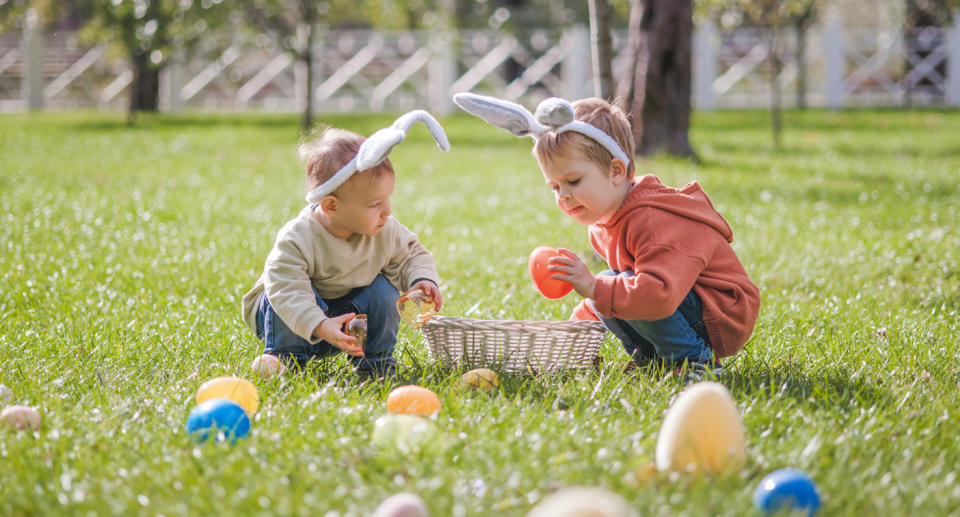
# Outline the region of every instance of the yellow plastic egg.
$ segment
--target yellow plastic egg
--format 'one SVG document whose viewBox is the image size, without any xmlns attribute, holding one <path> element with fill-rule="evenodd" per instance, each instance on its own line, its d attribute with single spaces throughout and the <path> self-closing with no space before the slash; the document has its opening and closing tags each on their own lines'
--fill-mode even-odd
<svg viewBox="0 0 960 517">
<path fill-rule="evenodd" d="M 469 388 L 476 390 L 481 390 L 491 394 L 497 391 L 499 387 L 499 380 L 497 374 L 492 370 L 484 368 L 479 368 L 466 372 L 460 379 L 460 384 Z"/>
<path fill-rule="evenodd" d="M 429 389 L 414 385 L 407 385 L 398 387 L 391 391 L 386 402 L 388 411 L 395 413 L 419 415 L 431 415 L 440 412 L 441 403 L 436 393 Z"/>
<path fill-rule="evenodd" d="M 0 414 L 0 423 L 10 428 L 17 430 L 35 430 L 40 428 L 42 419 L 38 411 L 34 408 L 27 406 L 15 405 L 5 408 Z"/>
<path fill-rule="evenodd" d="M 745 433 L 740 414 L 728 390 L 717 382 L 701 382 L 691 386 L 681 393 L 666 414 L 658 438 L 656 449 L 656 465 L 659 470 L 683 472 L 703 471 L 717 473 L 729 468 L 741 468 L 745 459 Z"/>
<path fill-rule="evenodd" d="M 250 417 L 257 411 L 259 403 L 258 393 L 254 385 L 245 379 L 231 376 L 213 378 L 201 385 L 197 392 L 196 398 L 198 404 L 214 398 L 223 398 L 238 403 Z"/>
</svg>

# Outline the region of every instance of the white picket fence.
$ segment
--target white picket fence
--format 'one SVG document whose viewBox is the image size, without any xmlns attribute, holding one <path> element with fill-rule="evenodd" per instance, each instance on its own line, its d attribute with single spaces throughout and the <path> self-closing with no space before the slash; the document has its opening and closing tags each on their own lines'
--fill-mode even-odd
<svg viewBox="0 0 960 517">
<path fill-rule="evenodd" d="M 577 98 L 592 95 L 592 72 L 587 28 L 576 26 L 563 31 L 534 30 L 521 37 L 492 31 L 466 31 L 455 33 L 336 31 L 323 32 L 316 42 L 314 95 L 316 112 L 402 110 L 424 106 L 442 115 L 452 111 L 451 94 L 467 90 L 491 93 L 530 105 L 549 95 Z M 928 28 L 912 33 L 845 28 L 833 20 L 808 31 L 805 45 L 806 105 L 836 108 L 849 106 L 960 105 L 960 20 L 951 28 Z M 27 34 L 0 35 L 0 112 L 34 109 L 123 108 L 133 75 L 125 63 L 112 57 L 102 45 L 87 49 L 76 44 L 74 34 Z M 305 68 L 288 54 L 240 41 L 218 55 L 174 60 L 161 73 L 161 109 L 193 108 L 295 112 L 305 106 Z M 723 33 L 707 22 L 699 24 L 694 36 L 693 103 L 697 109 L 768 106 L 770 97 L 769 32 L 750 28 Z M 783 32 L 781 84 L 785 106 L 795 105 L 801 67 L 795 58 L 797 39 L 793 32 Z M 626 75 L 622 52 L 626 34 L 614 34 L 614 77 Z"/>
</svg>

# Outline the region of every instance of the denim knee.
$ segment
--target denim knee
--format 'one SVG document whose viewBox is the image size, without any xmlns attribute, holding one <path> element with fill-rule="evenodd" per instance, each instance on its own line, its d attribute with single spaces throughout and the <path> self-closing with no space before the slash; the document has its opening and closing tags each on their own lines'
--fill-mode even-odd
<svg viewBox="0 0 960 517">
<path fill-rule="evenodd" d="M 400 320 L 399 314 L 396 307 L 396 301 L 400 293 L 383 275 L 379 275 L 370 285 L 360 291 L 351 302 L 352 309 L 359 314 L 367 314 L 368 328 L 367 341 L 364 347 L 364 357 L 350 359 L 360 369 L 367 369 L 379 362 L 388 362 L 393 363 L 393 353 L 396 343 Z"/>
<path fill-rule="evenodd" d="M 265 293 L 261 298 L 257 316 L 257 328 L 258 338 L 264 342 L 264 352 L 281 357 L 289 357 L 295 360 L 299 366 L 304 367 L 308 361 L 314 357 L 330 355 L 338 351 L 331 345 L 323 341 L 312 343 L 293 332 L 274 310 Z M 327 304 L 317 295 L 318 306 L 323 310 L 327 310 Z"/>
<path fill-rule="evenodd" d="M 675 361 L 687 359 L 708 362 L 713 360 L 713 352 L 710 346 L 702 319 L 702 305 L 698 296 L 691 290 L 674 313 L 666 318 L 657 321 L 635 320 L 626 320 L 618 318 L 607 318 L 599 314 L 590 300 L 588 304 L 605 326 L 619 339 L 626 352 L 634 358 L 645 357 L 655 357 Z M 635 274 L 630 269 L 623 272 L 608 270 L 600 273 L 596 276 L 618 276 L 631 277 Z"/>
</svg>

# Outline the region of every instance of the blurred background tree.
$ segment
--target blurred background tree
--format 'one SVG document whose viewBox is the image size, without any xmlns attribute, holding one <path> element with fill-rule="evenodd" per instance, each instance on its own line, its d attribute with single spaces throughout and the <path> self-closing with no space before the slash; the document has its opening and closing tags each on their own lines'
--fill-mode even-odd
<svg viewBox="0 0 960 517">
<path fill-rule="evenodd" d="M 806 105 L 806 60 L 805 56 L 806 32 L 815 19 L 822 0 L 701 0 L 699 6 L 701 11 L 700 15 L 710 19 L 721 19 L 736 20 L 736 26 L 752 26 L 766 28 L 768 52 L 766 58 L 770 88 L 769 105 L 772 139 L 775 150 L 781 147 L 782 121 L 782 86 L 780 82 L 785 56 L 784 28 L 794 27 L 797 39 L 795 48 L 798 71 L 798 77 L 796 94 L 798 106 L 802 107 Z"/>
<path fill-rule="evenodd" d="M 594 95 L 608 101 L 612 101 L 614 82 L 612 70 L 613 51 L 610 31 L 613 12 L 608 0 L 589 0 L 589 8 L 591 44 L 594 80 Z"/>
<path fill-rule="evenodd" d="M 232 10 L 221 0 L 63 0 L 62 3 L 71 4 L 74 12 L 83 17 L 84 22 L 80 32 L 80 39 L 90 44 L 105 43 L 129 61 L 133 76 L 127 120 L 132 123 L 138 112 L 156 112 L 159 104 L 159 71 L 169 63 L 177 51 L 188 50 L 202 40 L 209 46 L 215 38 L 224 36 L 215 29 L 224 26 Z"/>
<path fill-rule="evenodd" d="M 661 152 L 698 159 L 688 139 L 691 102 L 693 0 L 631 0 L 627 54 L 627 75 L 620 80 L 616 91 L 622 105 L 632 116 L 633 129 L 637 145 L 636 154 L 646 155 Z"/>
<path fill-rule="evenodd" d="M 314 0 L 252 0 L 243 4 L 247 28 L 261 33 L 270 38 L 274 44 L 292 55 L 305 68 L 305 104 L 302 108 L 301 125 L 305 129 L 312 125 L 315 69 L 314 43 L 318 26 L 324 24 L 330 9 L 330 3 L 325 1 L 318 2 Z"/>
<path fill-rule="evenodd" d="M 63 10 L 69 10 L 70 5 L 60 6 L 56 0 L 0 0 L 0 34 L 10 30 L 28 30 L 37 26 L 44 29 L 48 27 L 63 15 Z"/>
<path fill-rule="evenodd" d="M 350 29 L 443 31 L 452 30 L 492 29 L 517 36 L 518 45 L 529 45 L 530 32 L 547 30 L 557 37 L 573 25 L 590 25 L 594 73 L 594 95 L 619 102 L 632 116 L 639 155 L 660 152 L 696 157 L 688 136 L 691 97 L 692 33 L 695 19 L 710 20 L 726 31 L 739 27 L 762 28 L 768 36 L 768 53 L 763 68 L 769 79 L 769 106 L 774 147 L 781 146 L 783 93 L 780 81 L 788 48 L 793 48 L 797 71 L 795 104 L 802 109 L 807 105 L 806 35 L 812 25 L 829 16 L 843 19 L 843 26 L 896 28 L 919 34 L 927 27 L 949 25 L 960 0 L 882 0 L 866 3 L 861 0 L 578 0 L 249 0 L 240 3 L 220 0 L 0 0 L 0 30 L 46 31 L 61 28 L 80 29 L 80 42 L 103 44 L 129 62 L 134 78 L 130 86 L 129 119 L 142 111 L 155 111 L 158 107 L 160 71 L 172 61 L 183 61 L 189 53 L 214 54 L 239 40 L 252 38 L 258 45 L 288 52 L 306 73 L 297 79 L 306 93 L 301 122 L 305 128 L 313 123 L 316 69 L 325 57 L 316 53 L 314 42 L 327 30 Z M 499 69 L 507 83 L 517 78 L 527 65 L 510 56 Z M 614 71 L 614 31 L 628 34 L 623 59 Z M 928 48 L 910 47 L 922 59 Z M 798 39 L 790 46 L 784 43 L 790 33 Z M 936 71 L 944 75 L 945 63 L 939 63 Z M 908 45 L 917 45 L 916 38 L 907 38 Z M 452 46 L 463 44 L 454 37 Z M 457 63 L 462 74 L 465 63 Z"/>
</svg>

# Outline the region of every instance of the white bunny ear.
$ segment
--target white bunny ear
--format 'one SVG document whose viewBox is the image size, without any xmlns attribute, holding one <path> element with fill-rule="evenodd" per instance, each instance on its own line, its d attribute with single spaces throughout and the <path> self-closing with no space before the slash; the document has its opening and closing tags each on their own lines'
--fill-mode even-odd
<svg viewBox="0 0 960 517">
<path fill-rule="evenodd" d="M 439 148 L 443 151 L 449 151 L 450 145 L 444 130 L 436 120 L 428 112 L 421 110 L 414 110 L 403 115 L 394 121 L 390 127 L 378 130 L 364 141 L 360 146 L 357 154 L 328 180 L 306 195 L 307 203 L 315 203 L 335 190 L 354 174 L 374 167 L 384 161 L 395 146 L 404 140 L 407 133 L 414 123 L 419 122 L 424 123 L 430 131 Z"/>
<path fill-rule="evenodd" d="M 404 139 L 407 133 L 414 123 L 421 122 L 427 126 L 441 150 L 447 151 L 451 148 L 445 133 L 439 123 L 428 113 L 422 110 L 414 110 L 399 117 L 390 127 L 379 130 L 364 141 L 358 152 L 356 166 L 360 171 L 369 169 L 384 161 L 394 147 Z"/>
<path fill-rule="evenodd" d="M 394 147 L 404 139 L 406 135 L 405 131 L 392 127 L 377 130 L 362 143 L 358 151 L 356 166 L 358 171 L 367 170 L 381 163 L 387 157 Z"/>
<path fill-rule="evenodd" d="M 494 125 L 507 130 L 517 136 L 530 136 L 537 140 L 550 130 L 558 134 L 568 131 L 578 132 L 598 142 L 614 156 L 629 166 L 630 158 L 619 146 L 615 140 L 602 130 L 583 121 L 575 120 L 575 113 L 570 102 L 559 98 L 549 98 L 541 102 L 534 115 L 520 105 L 504 100 L 467 93 L 457 93 L 453 99 L 456 104 L 466 111 Z"/>
<path fill-rule="evenodd" d="M 421 122 L 427 126 L 439 148 L 445 152 L 450 150 L 450 145 L 446 135 L 442 127 L 434 117 L 424 110 L 415 110 L 407 113 L 398 118 L 391 127 L 402 129 L 406 134 L 415 122 Z"/>
<path fill-rule="evenodd" d="M 454 102 L 465 111 L 480 118 L 493 125 L 502 128 L 519 137 L 530 136 L 536 139 L 549 129 L 539 123 L 527 109 L 513 102 L 469 93 L 459 93 L 453 96 Z"/>
<path fill-rule="evenodd" d="M 553 97 L 542 101 L 538 106 L 535 116 L 538 122 L 547 126 L 553 131 L 558 134 L 568 131 L 574 131 L 589 137 L 600 144 L 610 152 L 612 156 L 621 160 L 626 165 L 631 164 L 628 156 L 620 147 L 616 140 L 600 129 L 583 121 L 575 120 L 575 113 L 571 103 L 564 99 Z"/>
<path fill-rule="evenodd" d="M 551 97 L 541 102 L 538 106 L 535 113 L 535 117 L 538 122 L 554 129 L 574 121 L 575 115 L 572 105 L 566 100 L 554 97 Z"/>
</svg>

